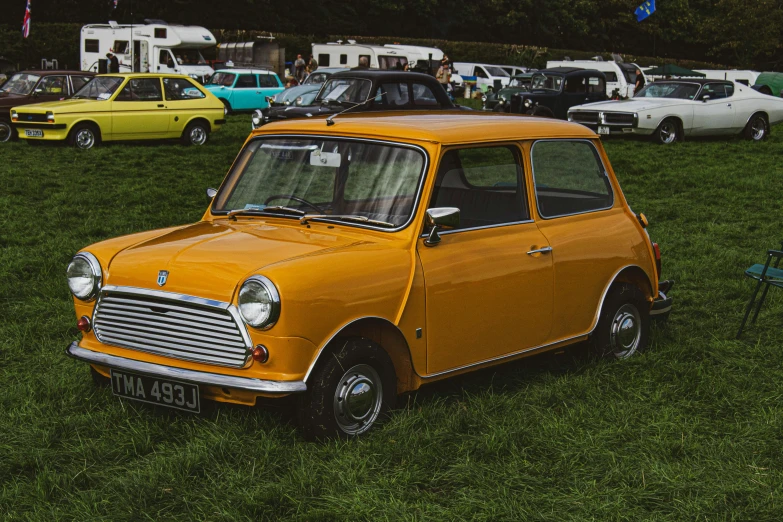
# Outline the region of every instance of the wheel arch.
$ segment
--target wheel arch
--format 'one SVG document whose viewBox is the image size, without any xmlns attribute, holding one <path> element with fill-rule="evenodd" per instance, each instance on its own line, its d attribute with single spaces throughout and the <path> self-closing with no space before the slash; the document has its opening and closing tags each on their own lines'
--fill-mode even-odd
<svg viewBox="0 0 783 522">
<path fill-rule="evenodd" d="M 89 125 L 93 127 L 97 132 L 97 138 L 102 141 L 105 139 L 100 124 L 94 120 L 87 118 L 83 118 L 72 123 L 68 132 L 67 139 L 68 139 L 72 136 L 74 131 L 77 127 L 85 125 Z"/>
<path fill-rule="evenodd" d="M 388 354 L 393 363 L 397 381 L 397 389 L 399 393 L 417 388 L 418 377 L 413 366 L 410 348 L 406 339 L 398 327 L 388 320 L 377 316 L 369 316 L 356 319 L 344 325 L 323 344 L 310 364 L 303 380 L 307 382 L 317 364 L 340 346 L 339 339 L 349 337 L 360 337 L 368 339 L 374 342 Z"/>
<path fill-rule="evenodd" d="M 654 297 L 654 290 L 652 282 L 646 272 L 639 265 L 626 265 L 617 271 L 605 287 L 602 293 L 594 318 L 593 324 L 589 333 L 593 332 L 597 326 L 601 315 L 606 298 L 612 288 L 619 284 L 624 283 L 632 284 L 640 288 L 651 303 Z"/>
<path fill-rule="evenodd" d="M 748 118 L 743 129 L 749 125 L 752 119 L 757 115 L 762 115 L 765 119 L 767 123 L 768 129 L 770 125 L 769 121 L 769 114 L 764 110 L 758 110 L 753 112 L 752 112 Z"/>
</svg>

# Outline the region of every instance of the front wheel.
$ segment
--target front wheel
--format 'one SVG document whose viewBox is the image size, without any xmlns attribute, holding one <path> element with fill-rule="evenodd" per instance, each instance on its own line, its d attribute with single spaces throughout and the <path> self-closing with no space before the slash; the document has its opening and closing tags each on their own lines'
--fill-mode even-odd
<svg viewBox="0 0 783 522">
<path fill-rule="evenodd" d="M 682 139 L 679 122 L 672 118 L 668 118 L 662 122 L 655 131 L 653 135 L 653 138 L 657 143 L 666 145 L 674 143 Z"/>
<path fill-rule="evenodd" d="M 80 124 L 73 129 L 69 137 L 69 143 L 76 148 L 83 150 L 87 150 L 92 148 L 100 142 L 100 138 L 95 126 L 88 124 Z"/>
<path fill-rule="evenodd" d="M 766 118 L 761 114 L 754 114 L 744 130 L 744 137 L 749 140 L 758 142 L 763 140 L 769 135 L 769 127 Z"/>
<path fill-rule="evenodd" d="M 597 325 L 591 339 L 592 347 L 595 354 L 599 356 L 620 359 L 626 359 L 638 352 L 644 351 L 648 347 L 650 327 L 649 305 L 644 295 L 639 288 L 633 285 L 623 283 L 615 286 L 608 293 L 603 304 Z"/>
<path fill-rule="evenodd" d="M 15 139 L 16 135 L 15 131 L 8 120 L 4 119 L 0 119 L 0 143 L 10 141 Z"/>
<path fill-rule="evenodd" d="M 307 440 L 316 440 L 331 437 L 353 438 L 365 433 L 381 421 L 396 400 L 396 378 L 392 362 L 382 348 L 370 340 L 362 338 L 348 338 L 335 341 L 341 344 L 340 348 L 328 355 L 313 373 L 308 383 L 308 390 L 300 399 L 298 414 L 300 424 Z"/>
<path fill-rule="evenodd" d="M 207 124 L 203 122 L 197 121 L 189 124 L 183 133 L 181 140 L 184 145 L 192 145 L 199 146 L 204 144 L 207 142 L 209 134 L 209 129 Z"/>
</svg>

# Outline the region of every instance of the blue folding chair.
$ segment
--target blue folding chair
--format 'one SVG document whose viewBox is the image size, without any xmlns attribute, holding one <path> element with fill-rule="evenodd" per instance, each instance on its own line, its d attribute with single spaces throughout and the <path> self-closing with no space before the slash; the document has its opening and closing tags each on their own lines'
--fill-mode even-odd
<svg viewBox="0 0 783 522">
<path fill-rule="evenodd" d="M 763 293 L 756 306 L 756 309 L 751 322 L 755 323 L 761 307 L 766 298 L 769 287 L 783 288 L 783 269 L 779 268 L 780 262 L 783 257 L 783 243 L 780 250 L 768 250 L 767 260 L 765 264 L 755 264 L 745 271 L 746 276 L 758 281 L 758 282 L 746 309 L 745 314 L 736 337 L 740 337 L 761 286 L 765 286 Z M 770 266 L 771 262 L 774 257 L 775 259 L 774 265 Z"/>
</svg>

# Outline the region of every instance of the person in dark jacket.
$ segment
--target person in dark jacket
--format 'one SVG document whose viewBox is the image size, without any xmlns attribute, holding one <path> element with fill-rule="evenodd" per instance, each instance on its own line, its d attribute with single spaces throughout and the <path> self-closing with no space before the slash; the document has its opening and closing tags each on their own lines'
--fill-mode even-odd
<svg viewBox="0 0 783 522">
<path fill-rule="evenodd" d="M 108 73 L 119 73 L 120 71 L 119 62 L 116 56 L 111 52 L 105 54 L 109 61 L 108 68 Z"/>
<path fill-rule="evenodd" d="M 636 79 L 635 84 L 634 95 L 636 95 L 645 85 L 645 79 L 640 69 L 636 69 Z"/>
</svg>

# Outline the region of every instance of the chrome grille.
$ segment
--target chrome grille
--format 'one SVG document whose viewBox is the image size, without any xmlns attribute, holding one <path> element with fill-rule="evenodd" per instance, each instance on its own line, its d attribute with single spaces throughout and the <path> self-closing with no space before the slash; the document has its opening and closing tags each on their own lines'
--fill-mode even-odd
<svg viewBox="0 0 783 522">
<path fill-rule="evenodd" d="M 607 111 L 604 115 L 605 122 L 611 124 L 625 124 L 632 125 L 634 120 L 633 114 L 625 113 L 608 113 Z"/>
<path fill-rule="evenodd" d="M 251 343 L 235 309 L 229 304 L 195 297 L 159 291 L 119 287 L 104 287 L 93 316 L 93 328 L 98 339 L 103 343 L 174 358 L 230 367 L 243 367 L 250 352 Z"/>
<path fill-rule="evenodd" d="M 592 123 L 596 124 L 599 123 L 599 113 L 592 111 L 576 111 L 571 113 L 572 121 L 582 123 Z"/>
</svg>

